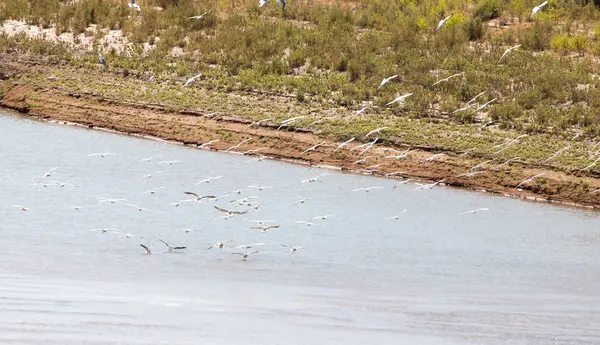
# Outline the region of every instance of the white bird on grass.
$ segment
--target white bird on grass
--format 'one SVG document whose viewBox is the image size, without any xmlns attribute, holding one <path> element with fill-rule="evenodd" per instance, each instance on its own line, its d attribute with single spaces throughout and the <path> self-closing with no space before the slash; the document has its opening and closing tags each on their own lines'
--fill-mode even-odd
<svg viewBox="0 0 600 345">
<path fill-rule="evenodd" d="M 513 50 L 517 49 L 517 48 L 521 47 L 521 44 L 519 44 L 505 50 L 505 51 L 502 55 L 498 61 L 498 65 L 502 60 L 503 58 Z"/>
<path fill-rule="evenodd" d="M 485 211 L 489 211 L 489 208 L 478 208 L 478 209 L 467 211 L 460 214 L 460 216 L 468 214 L 474 214 L 478 212 Z"/>
<path fill-rule="evenodd" d="M 544 2 L 536 6 L 532 9 L 532 14 L 531 12 L 530 19 L 531 19 L 540 11 L 548 4 L 548 1 L 544 1 Z"/>
<path fill-rule="evenodd" d="M 393 76 L 386 78 L 383 79 L 380 84 L 377 88 L 378 91 L 380 89 L 387 84 L 392 80 L 398 77 L 398 75 L 393 75 Z"/>
<path fill-rule="evenodd" d="M 214 10 L 212 9 L 209 10 L 200 15 L 196 16 L 192 16 L 187 19 L 202 19 L 204 16 Z"/>
<path fill-rule="evenodd" d="M 524 184 L 531 182 L 532 182 L 536 179 L 544 175 L 545 175 L 545 173 L 541 173 L 536 175 L 535 175 L 525 180 L 518 184 L 515 188 L 517 189 Z"/>
<path fill-rule="evenodd" d="M 184 88 L 202 76 L 202 74 L 198 74 L 190 78 L 183 84 L 182 88 Z"/>
<path fill-rule="evenodd" d="M 216 177 L 212 177 L 196 182 L 195 185 L 198 185 L 204 183 L 210 183 L 212 181 L 217 180 L 222 178 L 224 176 L 214 176 Z"/>
<path fill-rule="evenodd" d="M 385 127 L 381 127 L 373 130 L 369 132 L 365 135 L 365 138 L 367 138 L 371 135 L 376 133 L 378 134 L 383 130 L 389 128 L 388 126 L 383 126 Z"/>
<path fill-rule="evenodd" d="M 464 72 L 459 73 L 455 74 L 454 74 L 446 78 L 442 79 L 439 80 L 435 82 L 435 83 L 431 85 L 434 86 L 440 83 L 449 81 L 451 79 L 460 76 L 464 74 Z"/>
<path fill-rule="evenodd" d="M 258 8 L 259 6 L 259 8 L 265 5 L 268 1 L 269 0 L 259 0 Z"/>
<path fill-rule="evenodd" d="M 252 251 L 254 252 L 242 253 L 230 253 L 233 255 L 239 255 L 243 258 L 240 260 L 245 261 L 246 261 L 249 256 L 253 254 L 260 252 L 258 251 Z"/>
<path fill-rule="evenodd" d="M 406 211 L 407 213 L 407 209 L 406 209 L 402 211 L 397 215 L 393 216 L 384 218 L 386 220 L 399 220 L 401 214 L 405 213 Z"/>
<path fill-rule="evenodd" d="M 98 52 L 98 60 L 100 64 L 104 65 L 105 70 L 108 70 L 108 67 L 106 61 L 101 52 Z"/>
<path fill-rule="evenodd" d="M 325 144 L 325 141 L 323 141 L 301 152 L 301 155 L 306 153 L 314 151 L 319 147 Z"/>
<path fill-rule="evenodd" d="M 381 189 L 384 187 L 378 186 L 373 186 L 375 187 L 371 187 L 361 188 L 353 189 L 352 192 L 361 191 L 369 192 L 374 189 Z"/>
<path fill-rule="evenodd" d="M 435 32 L 438 32 L 447 22 L 449 20 L 452 18 L 453 14 L 450 14 L 449 16 L 440 20 L 435 30 Z"/>
<path fill-rule="evenodd" d="M 392 101 L 387 103 L 386 106 L 392 105 L 392 104 L 400 102 L 404 102 L 409 96 L 413 95 L 413 93 L 407 93 L 403 95 L 401 95 L 397 97 L 393 100 Z"/>
<path fill-rule="evenodd" d="M 214 244 L 208 247 L 207 250 L 214 248 L 222 249 L 227 243 L 232 242 L 232 240 L 226 240 L 228 241 L 217 242 Z"/>
</svg>

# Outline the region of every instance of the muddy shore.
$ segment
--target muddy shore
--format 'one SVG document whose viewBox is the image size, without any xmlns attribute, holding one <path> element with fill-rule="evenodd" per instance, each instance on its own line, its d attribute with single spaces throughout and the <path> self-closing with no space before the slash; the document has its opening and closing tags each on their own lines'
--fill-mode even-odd
<svg viewBox="0 0 600 345">
<path fill-rule="evenodd" d="M 412 178 L 427 181 L 444 180 L 444 184 L 531 200 L 553 202 L 596 209 L 600 204 L 600 193 L 590 192 L 600 188 L 600 180 L 589 176 L 578 176 L 574 173 L 540 169 L 516 162 L 508 166 L 496 162 L 487 164 L 479 173 L 471 177 L 460 176 L 482 160 L 448 151 L 439 160 L 424 162 L 435 153 L 425 149 L 414 149 L 407 159 L 392 159 L 384 157 L 395 155 L 393 149 L 403 151 L 408 148 L 403 146 L 388 147 L 377 145 L 367 153 L 361 155 L 358 150 L 351 152 L 347 149 L 357 145 L 353 143 L 347 148 L 335 151 L 340 143 L 318 135 L 306 129 L 276 130 L 276 125 L 254 126 L 251 120 L 236 116 L 225 109 L 219 112 L 210 112 L 199 109 L 173 110 L 160 104 L 155 104 L 116 99 L 108 99 L 91 92 L 75 93 L 67 89 L 49 88 L 20 80 L 19 74 L 36 68 L 42 74 L 53 67 L 22 63 L 8 63 L 0 67 L 1 78 L 0 83 L 0 106 L 16 110 L 31 117 L 62 123 L 72 123 L 94 128 L 101 128 L 132 135 L 153 137 L 197 147 L 211 140 L 219 140 L 210 147 L 214 150 L 224 151 L 246 139 L 251 140 L 233 151 L 240 152 L 261 149 L 256 155 L 264 155 L 270 158 L 291 161 L 304 164 L 338 167 L 342 170 L 400 179 Z M 541 182 L 525 184 L 520 188 L 515 188 L 521 181 L 544 172 Z M 370 156 L 368 163 L 362 165 L 355 162 L 366 156 Z M 314 151 L 303 153 L 307 148 L 325 142 Z M 287 98 L 278 102 L 294 102 L 295 100 Z M 253 106 L 251 98 L 247 106 Z"/>
</svg>

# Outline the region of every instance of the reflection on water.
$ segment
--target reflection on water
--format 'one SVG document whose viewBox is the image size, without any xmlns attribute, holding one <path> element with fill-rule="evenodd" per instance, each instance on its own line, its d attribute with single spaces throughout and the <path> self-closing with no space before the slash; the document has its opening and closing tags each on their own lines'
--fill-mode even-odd
<svg viewBox="0 0 600 345">
<path fill-rule="evenodd" d="M 600 221 L 594 212 L 531 203 L 442 187 L 415 192 L 417 185 L 407 184 L 392 190 L 395 181 L 324 171 L 270 161 L 251 161 L 249 157 L 200 151 L 164 143 L 42 123 L 7 115 L 0 118 L 0 342 L 4 344 L 183 344 L 243 342 L 249 344 L 367 344 L 376 343 L 453 344 L 599 344 L 600 313 Z M 254 196 L 250 201 L 266 203 L 257 210 L 225 220 L 213 206 L 243 211 L 246 207 L 229 201 Z M 181 203 L 178 207 L 165 205 L 188 198 L 184 191 L 221 196 L 216 200 Z M 264 232 L 250 229 L 250 220 L 276 220 L 281 227 Z M 246 262 L 231 253 L 246 250 L 234 246 L 265 242 Z M 52 167 L 59 167 L 46 180 L 76 185 L 35 184 Z M 159 238 L 173 245 L 189 247 L 182 253 L 168 253 Z M 97 228 L 115 228 L 132 236 L 88 231 Z M 99 201 L 98 197 L 122 199 L 136 207 Z M 232 239 L 224 249 L 205 250 L 213 243 Z M 490 208 L 488 212 L 459 216 L 462 212 L 482 207 Z M 324 173 L 321 183 L 299 182 Z M 272 188 L 231 193 L 252 185 Z M 140 243 L 151 245 L 154 254 L 146 257 Z M 282 244 L 304 247 L 292 255 Z M 373 186 L 384 187 L 367 192 L 351 190 Z M 218 176 L 224 177 L 196 185 L 199 180 Z M 88 155 L 101 152 L 117 153 L 103 157 Z M 26 206 L 32 211 L 21 211 L 12 205 Z M 175 164 L 158 164 L 162 161 L 183 161 Z M 294 202 L 310 196 L 303 205 Z M 314 222 L 311 227 L 296 221 Z M 162 186 L 154 194 L 144 193 Z M 326 220 L 313 218 L 331 214 Z M 162 155 L 148 162 L 142 159 Z M 397 220 L 385 218 L 400 214 Z"/>
</svg>

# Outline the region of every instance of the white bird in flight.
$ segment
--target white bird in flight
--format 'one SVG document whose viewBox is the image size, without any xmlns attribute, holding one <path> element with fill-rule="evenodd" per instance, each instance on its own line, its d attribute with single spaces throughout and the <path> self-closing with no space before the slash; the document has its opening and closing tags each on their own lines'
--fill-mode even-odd
<svg viewBox="0 0 600 345">
<path fill-rule="evenodd" d="M 387 78 L 384 78 L 381 82 L 377 89 L 378 90 L 380 89 L 387 84 L 392 80 L 398 77 L 398 75 L 394 75 Z"/>
<path fill-rule="evenodd" d="M 474 214 L 478 212 L 485 211 L 489 211 L 489 208 L 478 208 L 478 209 L 467 211 L 460 214 L 461 216 L 463 215 L 470 214 Z"/>
<path fill-rule="evenodd" d="M 315 177 L 306 179 L 301 181 L 301 183 L 307 183 L 322 182 L 319 178 L 324 176 L 328 174 L 326 173 L 324 173 Z"/>
<path fill-rule="evenodd" d="M 266 244 L 267 243 L 255 243 L 253 244 L 249 244 L 236 246 L 235 248 L 238 249 L 242 249 L 240 248 L 246 249 L 250 249 L 256 246 L 262 246 Z"/>
<path fill-rule="evenodd" d="M 490 104 L 496 101 L 498 99 L 496 98 L 493 99 L 485 103 L 474 110 L 474 112 L 477 112 L 485 108 Z"/>
<path fill-rule="evenodd" d="M 147 195 L 145 194 L 153 195 L 158 191 L 165 188 L 166 187 L 162 186 L 148 191 L 143 192 L 142 195 Z"/>
<path fill-rule="evenodd" d="M 439 21 L 439 22 L 435 30 L 435 32 L 437 32 L 445 25 L 448 20 L 452 18 L 453 14 L 450 14 L 449 16 Z"/>
<path fill-rule="evenodd" d="M 192 16 L 187 19 L 202 19 L 204 16 L 214 10 L 212 9 L 209 10 L 200 15 L 196 16 Z"/>
<path fill-rule="evenodd" d="M 226 240 L 228 241 L 217 242 L 206 249 L 209 250 L 213 248 L 217 248 L 222 249 L 225 245 L 226 244 L 232 241 L 233 240 Z"/>
<path fill-rule="evenodd" d="M 478 98 L 488 92 L 486 91 L 484 91 L 478 94 L 466 103 L 469 104 L 470 104 L 476 101 L 477 99 Z"/>
<path fill-rule="evenodd" d="M 498 61 L 498 65 L 502 60 L 503 58 L 513 50 L 517 49 L 517 48 L 521 47 L 521 44 L 519 44 L 512 47 L 508 48 L 507 48 Z"/>
<path fill-rule="evenodd" d="M 369 137 L 371 135 L 376 133 L 378 134 L 383 130 L 389 128 L 388 126 L 383 126 L 385 127 L 381 127 L 373 130 L 369 132 L 365 135 L 365 138 Z"/>
<path fill-rule="evenodd" d="M 154 159 L 162 156 L 162 154 L 157 155 L 153 156 L 143 159 L 142 160 L 147 162 L 148 163 L 152 161 Z"/>
<path fill-rule="evenodd" d="M 224 176 L 214 176 L 216 177 L 212 177 L 196 182 L 195 185 L 198 185 L 204 183 L 210 183 L 212 181 L 217 180 L 222 178 Z"/>
<path fill-rule="evenodd" d="M 353 138 L 350 139 L 344 142 L 337 147 L 334 151 L 335 152 L 344 147 L 347 146 L 347 145 L 355 140 L 354 136 Z"/>
<path fill-rule="evenodd" d="M 388 106 L 398 102 L 403 102 L 410 96 L 414 94 L 412 93 L 407 93 L 403 95 L 401 95 L 397 97 L 393 100 L 392 101 L 387 103 L 386 106 Z"/>
<path fill-rule="evenodd" d="M 197 147 L 203 149 L 205 148 L 209 148 L 215 143 L 221 141 L 218 139 L 214 139 L 216 140 L 212 140 L 206 143 L 200 145 Z"/>
<path fill-rule="evenodd" d="M 31 211 L 31 209 L 27 207 L 20 205 L 14 205 L 11 207 L 18 208 L 19 208 L 20 211 Z"/>
<path fill-rule="evenodd" d="M 371 187 L 361 188 L 353 189 L 352 192 L 361 191 L 369 192 L 374 189 L 381 189 L 384 187 L 378 186 L 373 186 L 375 187 Z"/>
<path fill-rule="evenodd" d="M 313 198 L 309 197 L 305 197 L 307 198 L 300 199 L 294 202 L 296 204 L 304 204 L 307 200 L 311 200 Z"/>
<path fill-rule="evenodd" d="M 548 1 L 544 1 L 544 2 L 536 6 L 532 9 L 532 14 L 531 12 L 530 19 L 531 19 L 541 10 L 548 4 Z"/>
<path fill-rule="evenodd" d="M 190 78 L 186 81 L 182 87 L 183 88 L 184 88 L 188 85 L 193 82 L 198 78 L 202 76 L 202 74 L 198 74 Z"/>
<path fill-rule="evenodd" d="M 406 212 L 407 212 L 407 209 L 405 209 L 402 211 L 397 215 L 389 217 L 383 218 L 386 220 L 399 220 L 400 216 L 401 215 Z"/>
<path fill-rule="evenodd" d="M 365 111 L 370 107 L 366 106 L 356 111 L 356 115 L 362 114 L 366 112 Z"/>
<path fill-rule="evenodd" d="M 258 226 L 252 226 L 251 229 L 258 230 L 259 230 L 262 232 L 266 232 L 270 230 L 271 229 L 276 229 L 281 227 L 278 225 L 260 226 L 260 225 Z"/>
<path fill-rule="evenodd" d="M 531 182 L 540 177 L 544 175 L 545 175 L 545 173 L 542 173 L 535 175 L 525 180 L 518 184 L 515 188 L 519 188 L 522 185 Z"/>
<path fill-rule="evenodd" d="M 103 158 L 106 156 L 111 155 L 116 155 L 116 153 L 91 153 L 93 154 L 88 154 L 88 156 L 99 156 Z"/>
<path fill-rule="evenodd" d="M 314 151 L 319 147 L 325 144 L 325 141 L 323 141 L 301 152 L 301 155 L 306 153 Z"/>
<path fill-rule="evenodd" d="M 184 194 L 191 195 L 194 197 L 196 202 L 200 202 L 204 199 L 215 199 L 218 197 L 210 195 L 205 196 L 201 196 L 193 192 L 184 192 Z M 179 205 L 174 205 L 177 206 Z"/>
<path fill-rule="evenodd" d="M 38 182 L 41 181 L 41 180 L 46 178 L 52 176 L 51 174 L 59 168 L 57 167 L 55 167 L 51 169 L 44 173 Z"/>
<path fill-rule="evenodd" d="M 424 162 L 431 162 L 439 159 L 441 157 L 446 155 L 443 153 L 439 153 L 431 156 L 424 160 Z"/>
<path fill-rule="evenodd" d="M 290 245 L 282 244 L 282 246 L 288 248 L 291 253 L 294 254 L 296 253 L 298 249 L 302 249 L 303 247 L 292 246 Z"/>
<path fill-rule="evenodd" d="M 179 163 L 183 163 L 183 161 L 177 160 L 172 160 L 168 161 L 162 161 L 157 163 L 160 165 L 165 165 L 163 164 L 170 165 L 171 165 Z"/>
<path fill-rule="evenodd" d="M 252 139 L 248 138 L 250 139 L 246 139 L 242 141 L 236 145 L 233 146 L 225 150 L 224 152 L 230 152 L 231 150 L 239 148 L 240 146 L 250 141 Z"/>
<path fill-rule="evenodd" d="M 142 207 L 137 205 L 126 203 L 125 204 L 125 205 L 131 207 L 135 208 L 140 212 L 144 211 L 148 211 L 148 209 Z"/>
<path fill-rule="evenodd" d="M 245 253 L 241 253 L 235 252 L 237 253 L 230 253 L 233 255 L 239 255 L 243 258 L 240 260 L 246 261 L 249 256 L 253 254 L 260 252 L 258 251 L 254 251 L 252 252 Z"/>
<path fill-rule="evenodd" d="M 330 215 L 324 215 L 320 216 L 317 216 L 310 220 L 325 220 L 329 218 L 330 217 L 332 216 Z"/>
<path fill-rule="evenodd" d="M 187 248 L 186 246 L 172 246 L 168 244 L 168 243 L 161 239 L 158 240 L 168 247 L 168 251 L 171 252 L 181 250 L 183 250 Z"/>
<path fill-rule="evenodd" d="M 115 199 L 102 197 L 98 197 L 100 203 L 110 202 L 112 204 L 118 203 L 120 202 L 124 202 L 128 200 L 126 199 Z"/>
<path fill-rule="evenodd" d="M 303 224 L 309 227 L 314 225 L 316 224 L 308 221 L 296 221 L 295 223 L 299 224 Z"/>
<path fill-rule="evenodd" d="M 144 248 L 145 252 L 145 255 L 150 255 L 152 254 L 151 249 L 147 246 L 143 244 L 140 244 L 141 247 Z"/>
<path fill-rule="evenodd" d="M 440 83 L 449 81 L 451 79 L 460 76 L 464 74 L 464 72 L 459 73 L 455 74 L 454 74 L 446 78 L 442 79 L 439 80 L 435 82 L 435 83 L 431 85 L 434 86 Z"/>
</svg>

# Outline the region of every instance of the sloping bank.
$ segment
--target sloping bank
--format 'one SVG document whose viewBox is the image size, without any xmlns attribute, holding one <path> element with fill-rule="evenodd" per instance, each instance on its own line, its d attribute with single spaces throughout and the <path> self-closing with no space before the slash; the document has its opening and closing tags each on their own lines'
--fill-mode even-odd
<svg viewBox="0 0 600 345">
<path fill-rule="evenodd" d="M 75 92 L 69 87 L 50 87 L 46 84 L 18 76 L 25 70 L 36 69 L 47 79 L 49 67 L 20 64 L 0 66 L 0 82 L 1 106 L 17 110 L 29 116 L 46 120 L 112 130 L 131 135 L 148 136 L 195 146 L 217 139 L 211 149 L 223 151 L 246 139 L 251 140 L 234 151 L 241 152 L 260 149 L 256 154 L 300 163 L 336 167 L 346 170 L 382 176 L 395 173 L 392 178 L 400 179 L 413 178 L 428 181 L 444 180 L 445 184 L 476 190 L 540 201 L 546 201 L 595 208 L 600 204 L 600 193 L 591 193 L 600 187 L 598 179 L 588 176 L 580 176 L 567 172 L 543 169 L 522 164 L 506 165 L 496 162 L 486 164 L 479 174 L 470 177 L 461 175 L 482 161 L 481 157 L 474 158 L 447 151 L 441 160 L 423 162 L 434 154 L 424 146 L 411 152 L 407 159 L 392 159 L 384 157 L 394 155 L 391 147 L 379 146 L 362 155 L 356 150 L 350 153 L 347 148 L 335 151 L 340 143 L 304 129 L 276 130 L 276 124 L 252 126 L 250 120 L 235 115 L 235 110 L 224 104 L 221 111 L 206 112 L 200 109 L 174 110 L 161 104 L 104 97 L 94 90 L 84 89 L 80 92 Z M 521 181 L 544 172 L 543 178 L 523 185 L 521 190 L 515 188 Z M 325 141 L 324 145 L 311 152 L 303 153 L 306 149 Z M 355 163 L 366 156 L 371 156 L 365 166 Z M 249 107 L 253 106 L 254 99 L 246 97 L 244 101 Z M 395 149 L 406 150 L 400 146 Z M 78 73 L 70 69 L 70 73 Z"/>
</svg>

